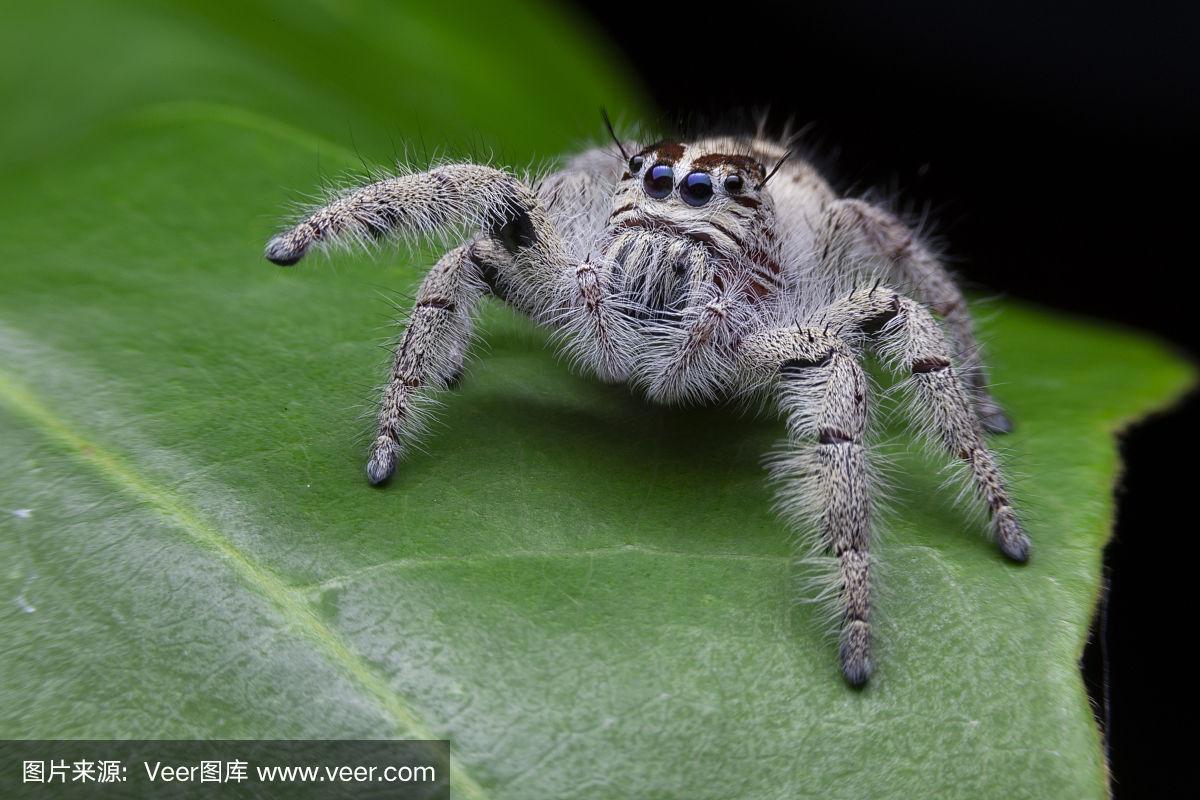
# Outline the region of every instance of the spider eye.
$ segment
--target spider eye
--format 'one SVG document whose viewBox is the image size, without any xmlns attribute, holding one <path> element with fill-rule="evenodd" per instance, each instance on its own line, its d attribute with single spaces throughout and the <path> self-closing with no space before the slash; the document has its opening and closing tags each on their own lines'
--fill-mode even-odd
<svg viewBox="0 0 1200 800">
<path fill-rule="evenodd" d="M 744 180 L 740 175 L 732 174 L 726 177 L 724 181 L 724 189 L 731 194 L 738 194 L 744 189 Z"/>
<path fill-rule="evenodd" d="M 652 197 L 659 199 L 667 197 L 672 191 L 674 174 L 672 168 L 668 165 L 660 163 L 655 165 L 648 170 L 644 179 L 644 186 L 646 193 Z"/>
<path fill-rule="evenodd" d="M 631 174 L 637 174 L 641 170 L 644 163 L 644 159 L 642 155 L 637 155 L 629 159 L 628 167 Z"/>
<path fill-rule="evenodd" d="M 680 195 L 687 204 L 695 207 L 704 206 L 711 198 L 713 194 L 712 178 L 706 173 L 697 171 L 689 173 L 680 183 Z"/>
</svg>

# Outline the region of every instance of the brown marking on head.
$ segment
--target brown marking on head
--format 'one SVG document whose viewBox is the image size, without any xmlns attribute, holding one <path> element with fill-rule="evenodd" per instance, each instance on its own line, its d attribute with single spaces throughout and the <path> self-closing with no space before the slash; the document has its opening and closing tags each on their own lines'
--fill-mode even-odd
<svg viewBox="0 0 1200 800">
<path fill-rule="evenodd" d="M 686 147 L 683 143 L 665 140 L 663 140 L 648 146 L 637 155 L 645 156 L 651 153 L 655 153 L 660 161 L 673 165 L 682 158 Z"/>
<path fill-rule="evenodd" d="M 750 156 L 738 154 L 711 153 L 698 158 L 692 163 L 693 168 L 706 171 L 711 171 L 719 167 L 725 166 L 751 175 L 758 181 L 762 181 L 766 174 L 765 169 L 762 164 Z"/>
</svg>

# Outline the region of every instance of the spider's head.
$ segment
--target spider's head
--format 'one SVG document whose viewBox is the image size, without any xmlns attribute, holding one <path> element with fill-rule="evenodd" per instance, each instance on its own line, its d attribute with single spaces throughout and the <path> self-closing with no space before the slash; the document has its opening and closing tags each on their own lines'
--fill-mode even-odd
<svg viewBox="0 0 1200 800">
<path fill-rule="evenodd" d="M 690 144 L 668 141 L 655 143 L 635 154 L 629 159 L 625 181 L 631 181 L 638 206 L 666 213 L 673 211 L 689 216 L 687 209 L 704 209 L 703 215 L 709 215 L 734 205 L 755 210 L 762 204 L 762 194 L 767 173 L 762 163 L 751 154 L 742 152 L 729 140 L 713 139 Z"/>
<path fill-rule="evenodd" d="M 708 249 L 735 256 L 750 247 L 773 226 L 773 202 L 766 185 L 772 173 L 764 164 L 770 154 L 748 149 L 746 141 L 726 138 L 710 138 L 691 143 L 661 141 L 636 152 L 629 158 L 615 191 L 609 223 L 610 239 L 632 229 L 638 229 L 658 241 L 687 239 L 706 245 Z"/>
<path fill-rule="evenodd" d="M 691 292 L 714 282 L 727 284 L 729 279 L 716 276 L 735 268 L 738 278 L 760 272 L 778 273 L 778 242 L 774 230 L 774 205 L 766 186 L 771 174 L 764 166 L 765 155 L 750 150 L 745 140 L 714 138 L 688 143 L 664 140 L 631 154 L 616 187 L 602 251 L 624 278 L 626 289 L 650 309 L 681 304 Z"/>
<path fill-rule="evenodd" d="M 749 150 L 744 139 L 712 138 L 690 143 L 663 140 L 631 155 L 616 188 L 608 224 L 608 251 L 627 272 L 661 272 L 666 268 L 694 274 L 699 263 L 744 263 L 753 253 L 773 248 L 774 203 L 765 185 L 770 176 L 762 155 Z"/>
</svg>

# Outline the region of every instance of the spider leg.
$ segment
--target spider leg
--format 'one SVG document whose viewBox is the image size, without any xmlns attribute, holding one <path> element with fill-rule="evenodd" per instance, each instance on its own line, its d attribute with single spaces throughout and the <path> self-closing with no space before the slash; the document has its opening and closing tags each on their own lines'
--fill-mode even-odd
<svg viewBox="0 0 1200 800">
<path fill-rule="evenodd" d="M 376 437 L 372 443 L 366 471 L 371 484 L 380 484 L 390 477 L 406 446 L 424 430 L 427 419 L 430 394 L 439 389 L 450 388 L 459 380 L 472 326 L 472 312 L 486 291 L 473 243 L 450 250 L 427 273 L 418 291 L 414 308 L 396 348 L 380 407 Z"/>
<path fill-rule="evenodd" d="M 936 322 L 925 308 L 910 298 L 899 297 L 896 314 L 881 331 L 884 351 L 897 369 L 911 374 L 915 389 L 914 410 L 920 423 L 926 425 L 941 443 L 947 453 L 965 462 L 978 495 L 985 501 L 990 515 L 992 532 L 1002 552 L 1014 561 L 1023 562 L 1029 558 L 1030 542 L 1012 507 L 1001 472 L 994 456 L 985 443 L 979 417 L 973 413 L 966 389 L 959 380 L 951 361 L 949 346 Z"/>
<path fill-rule="evenodd" d="M 533 315 L 536 320 L 557 329 L 556 337 L 571 362 L 576 366 L 592 370 L 604 381 L 618 383 L 629 378 L 635 333 L 630 312 L 632 307 L 621 295 L 615 273 L 606 262 L 585 257 L 581 264 L 567 264 L 557 278 L 544 284 L 527 284 L 525 289 L 542 295 Z"/>
<path fill-rule="evenodd" d="M 466 163 L 441 166 L 427 172 L 393 177 L 343 193 L 267 243 L 266 258 L 284 267 L 295 263 L 314 247 L 343 242 L 370 242 L 394 235 L 424 236 L 447 233 L 461 226 L 483 230 L 483 235 L 471 245 L 450 251 L 427 275 L 407 329 L 400 340 L 380 411 L 379 427 L 368 465 L 368 477 L 374 484 L 390 477 L 406 443 L 421 430 L 423 401 L 432 390 L 453 380 L 469 338 L 471 309 L 487 289 L 537 320 L 561 327 L 582 360 L 606 379 L 623 380 L 628 374 L 630 323 L 613 291 L 613 277 L 607 266 L 573 256 L 552 218 L 535 190 L 507 172 L 480 165 Z M 568 169 L 548 179 L 551 200 L 582 177 L 598 171 L 601 158 L 583 159 L 591 171 Z M 580 208 L 571 207 L 564 218 L 577 218 Z"/>
<path fill-rule="evenodd" d="M 540 323 L 556 329 L 556 338 L 573 364 L 594 371 L 603 381 L 620 382 L 629 377 L 634 331 L 632 321 L 633 305 L 622 295 L 616 273 L 606 259 L 596 257 L 592 249 L 608 218 L 613 188 L 625 168 L 623 160 L 602 149 L 592 149 L 571 158 L 563 169 L 538 182 L 535 195 L 520 207 L 515 219 L 525 225 L 515 235 L 507 231 L 513 223 L 493 237 L 492 246 L 502 246 L 508 250 L 513 268 L 494 274 L 491 281 L 493 292 Z"/>
<path fill-rule="evenodd" d="M 366 470 L 371 484 L 378 484 L 390 477 L 406 446 L 425 428 L 429 395 L 438 389 L 447 388 L 457 379 L 470 337 L 472 313 L 480 298 L 490 291 L 505 301 L 536 316 L 554 318 L 564 330 L 591 346 L 592 364 L 603 377 L 614 377 L 631 348 L 619 344 L 617 332 L 624 319 L 603 286 L 607 273 L 587 263 L 563 271 L 544 289 L 528 282 L 531 269 L 522 270 L 516 261 L 532 244 L 517 249 L 516 257 L 507 250 L 501 236 L 483 238 L 453 250 L 441 258 L 422 281 L 411 317 L 397 347 L 380 408 L 378 429 Z M 555 265 L 551 262 L 540 269 L 547 271 Z"/>
<path fill-rule="evenodd" d="M 859 248 L 876 263 L 882 262 L 897 280 L 912 287 L 917 299 L 926 304 L 943 319 L 960 380 L 966 385 L 983 428 L 990 432 L 1010 432 L 1012 422 L 987 389 L 987 374 L 965 299 L 956 283 L 935 255 L 916 238 L 915 232 L 889 212 L 859 200 L 841 199 L 829 204 L 820 228 L 818 247 L 823 261 L 836 262 L 850 249 Z"/>
<path fill-rule="evenodd" d="M 958 378 L 950 345 L 937 322 L 926 308 L 914 300 L 884 286 L 855 291 L 821 313 L 826 324 L 843 335 L 878 332 L 878 351 L 898 374 L 908 376 L 913 390 L 911 407 L 919 427 L 930 435 L 948 455 L 958 458 L 966 467 L 977 494 L 985 503 L 990 516 L 991 531 L 1001 551 L 1012 560 L 1022 562 L 1029 558 L 1030 542 L 1012 506 L 1004 480 L 995 457 L 986 445 L 979 418 L 972 409 L 967 390 Z"/>
<path fill-rule="evenodd" d="M 289 229 L 272 238 L 266 246 L 266 258 L 281 266 L 291 266 L 314 247 L 340 243 L 371 242 L 393 235 L 425 236 L 447 232 L 456 226 L 495 231 L 515 222 L 521 210 L 532 203 L 532 191 L 515 177 L 504 171 L 476 164 L 462 163 L 440 166 L 426 172 L 395 176 L 341 193 Z M 517 236 L 524 232 L 519 224 L 511 230 Z"/>
<path fill-rule="evenodd" d="M 789 327 L 758 332 L 743 341 L 741 355 L 756 384 L 774 380 L 779 404 L 788 424 L 787 452 L 773 464 L 773 473 L 781 481 L 780 508 L 794 523 L 818 529 L 821 546 L 837 558 L 837 599 L 840 622 L 840 658 L 843 674 L 851 685 L 865 684 L 872 671 L 870 624 L 870 556 L 872 503 L 868 454 L 863 440 L 867 416 L 867 380 L 853 350 L 844 342 L 818 328 Z"/>
</svg>

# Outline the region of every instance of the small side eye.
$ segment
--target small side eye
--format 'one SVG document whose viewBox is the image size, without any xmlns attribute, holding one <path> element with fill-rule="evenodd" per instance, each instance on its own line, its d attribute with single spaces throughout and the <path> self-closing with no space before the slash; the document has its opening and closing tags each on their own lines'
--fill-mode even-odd
<svg viewBox="0 0 1200 800">
<path fill-rule="evenodd" d="M 689 205 L 696 207 L 705 205 L 713 195 L 712 179 L 707 173 L 698 171 L 687 174 L 681 182 L 679 188 L 682 199 Z"/>
<path fill-rule="evenodd" d="M 638 174 L 644 165 L 644 159 L 642 155 L 637 155 L 629 159 L 628 167 L 631 174 Z"/>
<path fill-rule="evenodd" d="M 726 177 L 724 181 L 724 187 L 727 192 L 731 194 L 738 194 L 742 192 L 744 188 L 744 180 L 740 175 L 732 174 Z"/>
<path fill-rule="evenodd" d="M 672 168 L 666 164 L 659 163 L 651 167 L 647 172 L 644 179 L 644 189 L 649 196 L 659 199 L 669 196 L 673 189 L 674 174 Z"/>
</svg>

